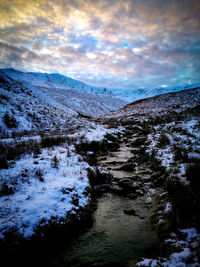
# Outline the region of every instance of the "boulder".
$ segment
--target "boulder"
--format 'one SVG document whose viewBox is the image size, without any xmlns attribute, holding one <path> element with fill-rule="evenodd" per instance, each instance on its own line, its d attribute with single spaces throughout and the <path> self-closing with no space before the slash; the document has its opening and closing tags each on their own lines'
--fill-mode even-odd
<svg viewBox="0 0 200 267">
<path fill-rule="evenodd" d="M 159 177 L 163 174 L 159 171 L 153 173 L 152 172 L 151 177 L 154 179 Z"/>
<path fill-rule="evenodd" d="M 132 208 L 127 208 L 123 209 L 123 211 L 125 214 L 132 215 L 136 215 L 136 211 Z"/>
<path fill-rule="evenodd" d="M 136 199 L 138 197 L 137 194 L 136 194 L 132 192 L 132 193 L 127 194 L 126 197 L 130 199 Z"/>
<path fill-rule="evenodd" d="M 136 170 L 136 172 L 138 175 L 141 174 L 149 174 L 152 172 L 148 169 L 140 169 Z"/>
<path fill-rule="evenodd" d="M 143 196 L 144 194 L 144 192 L 142 190 L 138 189 L 134 191 L 136 192 L 135 193 L 140 196 Z"/>
<path fill-rule="evenodd" d="M 129 188 L 131 188 L 133 183 L 134 182 L 130 179 L 120 179 L 118 183 L 119 186 L 126 189 Z"/>
<path fill-rule="evenodd" d="M 124 194 L 124 192 L 123 188 L 122 188 L 117 185 L 111 185 L 110 188 L 111 193 L 118 194 Z"/>
<path fill-rule="evenodd" d="M 134 190 L 136 190 L 140 189 L 141 185 L 142 187 L 142 182 L 138 181 L 136 181 L 132 183 L 132 189 Z"/>
<path fill-rule="evenodd" d="M 116 170 L 121 171 L 125 171 L 130 172 L 134 171 L 136 165 L 134 163 L 130 162 L 127 163 L 120 167 L 115 169 Z"/>
<path fill-rule="evenodd" d="M 142 179 L 140 180 L 147 181 L 151 181 L 151 175 L 147 174 L 141 174 L 138 176 Z"/>
</svg>

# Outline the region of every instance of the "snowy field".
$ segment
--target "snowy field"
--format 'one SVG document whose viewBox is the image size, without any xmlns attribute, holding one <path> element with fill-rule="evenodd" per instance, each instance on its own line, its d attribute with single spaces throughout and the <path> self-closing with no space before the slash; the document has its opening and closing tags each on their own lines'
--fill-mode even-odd
<svg viewBox="0 0 200 267">
<path fill-rule="evenodd" d="M 182 240 L 179 239 L 175 233 L 171 233 L 171 238 L 164 241 L 167 243 L 177 252 L 172 253 L 168 259 L 167 258 L 151 259 L 144 259 L 136 264 L 138 266 L 159 267 L 157 266 L 170 267 L 195 267 L 200 266 L 198 262 L 197 256 L 198 256 L 195 250 L 199 244 L 200 240 L 200 234 L 198 234 L 195 228 L 190 228 L 186 229 L 180 229 L 179 232 L 183 234 Z M 190 261 L 190 263 L 186 262 Z"/>
<path fill-rule="evenodd" d="M 2 238 L 5 232 L 14 229 L 26 238 L 34 234 L 34 229 L 43 218 L 44 224 L 48 222 L 52 217 L 56 217 L 58 221 L 61 218 L 65 217 L 68 211 L 73 211 L 87 204 L 87 198 L 84 194 L 85 188 L 88 186 L 87 171 L 88 164 L 81 161 L 80 157 L 73 152 L 73 146 L 67 147 L 56 147 L 43 149 L 36 159 L 29 155 L 27 155 L 16 161 L 11 168 L 0 170 L 0 181 L 5 190 L 10 191 L 10 195 L 2 195 L 0 205 L 0 229 L 1 233 L 0 237 Z M 76 206 L 73 201 L 76 197 L 78 199 L 78 203 Z"/>
<path fill-rule="evenodd" d="M 85 190 L 89 185 L 87 175 L 88 164 L 82 160 L 81 156 L 75 153 L 74 146 L 65 143 L 61 146 L 54 146 L 47 148 L 40 149 L 39 154 L 27 154 L 22 156 L 17 160 L 10 161 L 11 166 L 7 169 L 0 169 L 0 183 L 1 187 L 0 204 L 0 238 L 3 238 L 5 231 L 13 230 L 26 238 L 32 237 L 35 227 L 40 223 L 41 226 L 48 223 L 52 217 L 58 221 L 62 218 L 66 218 L 67 212 L 74 212 L 80 207 L 84 207 L 88 202 L 88 196 L 84 195 Z M 86 142 L 97 141 L 101 141 L 106 133 L 115 133 L 117 129 L 108 129 L 100 125 L 93 124 L 89 130 L 82 131 L 69 135 L 70 140 L 83 140 Z M 41 138 L 37 136 L 33 140 L 40 142 Z M 2 141 L 5 142 L 13 142 L 12 138 Z M 21 137 L 18 142 L 23 141 Z M 27 140 L 31 138 L 24 138 Z"/>
</svg>

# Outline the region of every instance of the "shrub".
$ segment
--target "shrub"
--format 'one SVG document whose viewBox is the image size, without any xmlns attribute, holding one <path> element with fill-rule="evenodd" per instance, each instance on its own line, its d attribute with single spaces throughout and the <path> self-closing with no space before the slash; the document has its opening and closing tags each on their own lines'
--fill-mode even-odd
<svg viewBox="0 0 200 267">
<path fill-rule="evenodd" d="M 182 147 L 182 148 L 175 145 L 173 147 L 174 157 L 174 161 L 177 161 L 188 162 L 188 157 L 187 150 Z"/>
<path fill-rule="evenodd" d="M 189 186 L 185 184 L 177 177 L 173 176 L 168 179 L 167 180 L 166 184 L 167 190 L 173 206 L 173 214 L 175 218 L 175 222 L 176 226 L 183 227 L 187 226 L 186 227 L 190 224 L 193 217 L 196 216 L 197 212 L 197 207 L 200 204 L 196 205 L 194 199 L 194 195 Z"/>
<path fill-rule="evenodd" d="M 54 156 L 51 160 L 51 164 L 53 168 L 58 168 L 59 164 L 59 160 L 55 154 Z"/>
<path fill-rule="evenodd" d="M 190 183 L 191 188 L 193 191 L 194 192 L 200 196 L 200 163 L 198 164 L 189 164 L 186 169 L 186 177 L 187 179 Z"/>
<path fill-rule="evenodd" d="M 67 148 L 67 157 L 70 157 L 70 150 L 71 149 Z"/>
<path fill-rule="evenodd" d="M 43 182 L 44 180 L 43 175 L 44 173 L 42 169 L 40 168 L 38 168 L 35 173 L 35 174 L 39 179 L 39 181 Z"/>
<path fill-rule="evenodd" d="M 170 141 L 167 135 L 165 134 L 161 134 L 158 140 L 157 146 L 160 148 L 165 148 L 166 145 L 170 145 Z"/>
<path fill-rule="evenodd" d="M 8 160 L 4 158 L 0 158 L 0 168 L 3 169 L 8 169 L 9 165 L 8 161 L 6 161 Z"/>
<path fill-rule="evenodd" d="M 41 141 L 41 145 L 43 148 L 48 147 L 50 147 L 54 145 L 58 145 L 63 142 L 67 139 L 65 136 L 42 136 Z"/>
<path fill-rule="evenodd" d="M 108 133 L 104 136 L 104 137 L 110 141 L 115 142 L 117 139 L 117 137 L 112 134 Z"/>
<path fill-rule="evenodd" d="M 33 157 L 36 158 L 39 156 L 37 155 L 41 153 L 41 148 L 39 144 L 37 142 L 33 147 Z"/>
<path fill-rule="evenodd" d="M 71 203 L 75 206 L 78 206 L 79 204 L 79 195 L 76 193 L 72 195 L 72 199 Z"/>
<path fill-rule="evenodd" d="M 8 128 L 16 128 L 18 125 L 18 123 L 14 116 L 9 114 L 7 111 L 4 115 L 3 120 L 4 118 L 4 122 Z"/>
<path fill-rule="evenodd" d="M 9 101 L 9 97 L 5 95 L 1 94 L 0 93 L 0 98 L 4 100 Z"/>
<path fill-rule="evenodd" d="M 5 181 L 4 181 L 1 186 L 0 191 L 0 196 L 9 195 L 14 193 L 14 188 L 12 186 L 8 185 L 9 184 Z"/>
</svg>

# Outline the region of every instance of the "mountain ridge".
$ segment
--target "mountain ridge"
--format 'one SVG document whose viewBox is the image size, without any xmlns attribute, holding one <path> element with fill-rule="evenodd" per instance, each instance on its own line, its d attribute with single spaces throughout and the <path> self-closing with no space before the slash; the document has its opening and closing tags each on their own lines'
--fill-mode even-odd
<svg viewBox="0 0 200 267">
<path fill-rule="evenodd" d="M 200 83 L 198 84 L 194 84 L 182 86 L 164 87 L 160 87 L 152 89 L 145 88 L 127 89 L 119 89 L 121 88 L 112 89 L 104 87 L 99 87 L 87 84 L 81 81 L 67 77 L 63 75 L 55 73 L 50 74 L 46 73 L 29 72 L 25 72 L 19 71 L 11 68 L 1 69 L 1 70 L 12 77 L 16 77 L 14 78 L 20 80 L 27 82 L 33 86 L 43 86 L 48 88 L 50 87 L 63 88 L 95 95 L 107 97 L 117 98 L 127 102 L 127 104 L 141 99 L 150 97 L 171 92 L 176 92 L 197 87 L 200 87 Z"/>
</svg>

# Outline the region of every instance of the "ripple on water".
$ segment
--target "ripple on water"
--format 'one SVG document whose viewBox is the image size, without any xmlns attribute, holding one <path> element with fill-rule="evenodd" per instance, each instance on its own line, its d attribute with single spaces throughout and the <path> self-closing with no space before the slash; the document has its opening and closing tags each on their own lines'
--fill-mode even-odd
<svg viewBox="0 0 200 267">
<path fill-rule="evenodd" d="M 99 199 L 97 209 L 95 213 L 95 220 L 93 226 L 84 233 L 68 248 L 56 258 L 54 266 L 68 266 L 72 267 L 79 266 L 105 266 L 112 263 L 116 266 L 120 264 L 123 266 L 132 260 L 140 257 L 144 257 L 148 248 L 156 241 L 155 233 L 152 231 L 147 221 L 136 216 L 132 216 L 124 214 L 123 209 L 126 208 L 134 208 L 140 217 L 144 217 L 147 215 L 148 209 L 144 204 L 144 198 L 140 198 L 136 200 L 130 200 L 121 196 L 116 196 L 111 194 L 107 194 Z"/>
</svg>

